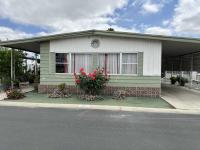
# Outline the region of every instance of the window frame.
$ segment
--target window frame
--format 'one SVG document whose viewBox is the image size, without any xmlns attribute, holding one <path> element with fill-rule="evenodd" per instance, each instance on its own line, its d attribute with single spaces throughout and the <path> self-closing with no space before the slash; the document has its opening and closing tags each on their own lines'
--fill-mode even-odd
<svg viewBox="0 0 200 150">
<path fill-rule="evenodd" d="M 137 76 L 138 74 L 138 60 L 139 56 L 138 58 L 138 52 L 122 52 L 124 53 L 120 53 L 120 58 L 121 56 L 120 61 L 120 75 L 130 75 Z M 127 64 L 132 65 L 136 65 L 137 68 L 136 73 L 137 74 L 123 74 L 122 71 L 122 66 L 125 64 L 126 65 Z M 137 56 L 136 55 L 137 59 L 137 62 L 136 63 L 123 63 L 122 59 L 123 55 L 124 54 L 136 54 Z"/>
<path fill-rule="evenodd" d="M 139 70 L 138 65 L 139 67 L 138 63 L 139 65 L 138 61 L 139 63 L 138 57 L 139 59 L 138 55 L 139 55 L 138 53 L 140 52 L 136 52 L 136 51 L 134 52 L 73 52 L 65 53 L 63 54 L 67 54 L 69 55 L 69 59 L 68 63 L 57 63 L 56 61 L 56 57 L 55 60 L 55 74 L 60 74 L 64 75 L 62 74 L 70 75 L 74 74 L 71 69 L 72 69 L 72 61 L 71 63 L 72 59 L 72 54 L 119 54 L 119 74 L 109 74 L 107 75 L 116 76 L 120 75 L 127 76 L 138 76 L 138 68 Z M 133 64 L 133 65 L 135 64 L 137 67 L 136 74 L 123 74 L 122 71 L 122 65 L 125 64 Z M 137 61 L 136 63 L 122 63 L 122 60 L 123 54 L 136 54 L 137 56 Z M 68 64 L 68 73 L 56 73 L 56 64 Z M 56 54 L 55 52 L 55 58 L 56 56 L 57 52 Z"/>
<path fill-rule="evenodd" d="M 55 53 L 55 73 L 58 74 L 70 74 L 70 70 L 69 69 L 71 68 L 71 64 L 70 60 L 71 62 L 70 53 Z M 65 54 L 69 55 L 69 61 L 68 59 L 67 63 L 61 63 L 56 61 L 56 54 Z M 66 73 L 60 73 L 56 72 L 56 65 L 58 64 L 63 64 L 64 66 L 64 64 L 68 65 L 68 72 Z"/>
</svg>

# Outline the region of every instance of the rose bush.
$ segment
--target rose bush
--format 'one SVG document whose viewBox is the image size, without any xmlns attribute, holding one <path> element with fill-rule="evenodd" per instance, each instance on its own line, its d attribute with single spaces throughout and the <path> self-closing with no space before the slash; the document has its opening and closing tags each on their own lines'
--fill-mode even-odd
<svg viewBox="0 0 200 150">
<path fill-rule="evenodd" d="M 102 69 L 98 68 L 93 71 L 92 73 L 86 74 L 86 71 L 85 73 L 84 68 L 80 68 L 80 73 L 78 74 L 75 73 L 74 75 L 75 77 L 75 82 L 78 87 L 85 92 L 85 94 L 93 95 L 97 95 L 102 89 L 106 87 L 107 82 L 110 80 L 110 76 L 106 74 L 103 68 Z"/>
</svg>

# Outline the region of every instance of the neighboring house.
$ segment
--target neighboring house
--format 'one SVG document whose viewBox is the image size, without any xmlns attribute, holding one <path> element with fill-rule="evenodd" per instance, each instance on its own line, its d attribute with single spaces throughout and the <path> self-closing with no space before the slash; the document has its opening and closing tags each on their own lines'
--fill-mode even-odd
<svg viewBox="0 0 200 150">
<path fill-rule="evenodd" d="M 161 92 L 161 77 L 162 57 L 171 57 L 171 55 L 180 55 L 183 53 L 195 52 L 200 49 L 200 40 L 188 38 L 180 38 L 163 36 L 159 36 L 129 33 L 123 32 L 109 31 L 89 30 L 91 31 L 86 31 L 70 33 L 20 40 L 4 42 L 0 43 L 0 46 L 4 46 L 19 49 L 40 53 L 40 79 L 39 92 L 47 92 L 59 84 L 65 82 L 72 92 L 79 92 L 75 85 L 73 74 L 78 72 L 82 66 L 86 72 L 91 72 L 97 67 L 104 67 L 106 71 L 111 75 L 111 79 L 104 93 L 107 94 L 111 94 L 118 89 L 126 89 L 130 91 L 130 95 L 137 96 L 159 96 Z"/>
</svg>

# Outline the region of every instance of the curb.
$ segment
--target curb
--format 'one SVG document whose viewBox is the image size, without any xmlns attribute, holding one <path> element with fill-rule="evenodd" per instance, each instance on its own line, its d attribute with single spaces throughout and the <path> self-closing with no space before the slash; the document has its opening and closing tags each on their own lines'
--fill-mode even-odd
<svg viewBox="0 0 200 150">
<path fill-rule="evenodd" d="M 97 110 L 103 110 L 116 111 L 120 111 L 137 112 L 141 112 L 158 113 L 168 113 L 185 114 L 200 114 L 200 110 L 191 110 L 173 109 L 153 108 L 134 107 L 118 106 L 99 105 L 94 105 L 76 104 L 61 104 L 41 103 L 37 103 L 19 102 L 9 102 L 1 101 L 0 104 L 0 106 L 15 107 L 19 107 L 36 108 L 50 108 L 67 109 L 80 109 Z"/>
</svg>

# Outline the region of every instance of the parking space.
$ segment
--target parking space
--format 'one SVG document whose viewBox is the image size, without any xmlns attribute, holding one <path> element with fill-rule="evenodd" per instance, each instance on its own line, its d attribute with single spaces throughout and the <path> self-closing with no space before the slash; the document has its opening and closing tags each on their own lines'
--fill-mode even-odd
<svg viewBox="0 0 200 150">
<path fill-rule="evenodd" d="M 187 89 L 183 87 L 181 87 L 174 85 L 175 86 L 168 84 L 162 84 L 162 92 L 161 94 L 162 98 L 172 105 L 176 108 L 179 109 L 184 109 L 193 110 L 200 109 L 200 93 L 193 90 Z"/>
</svg>

